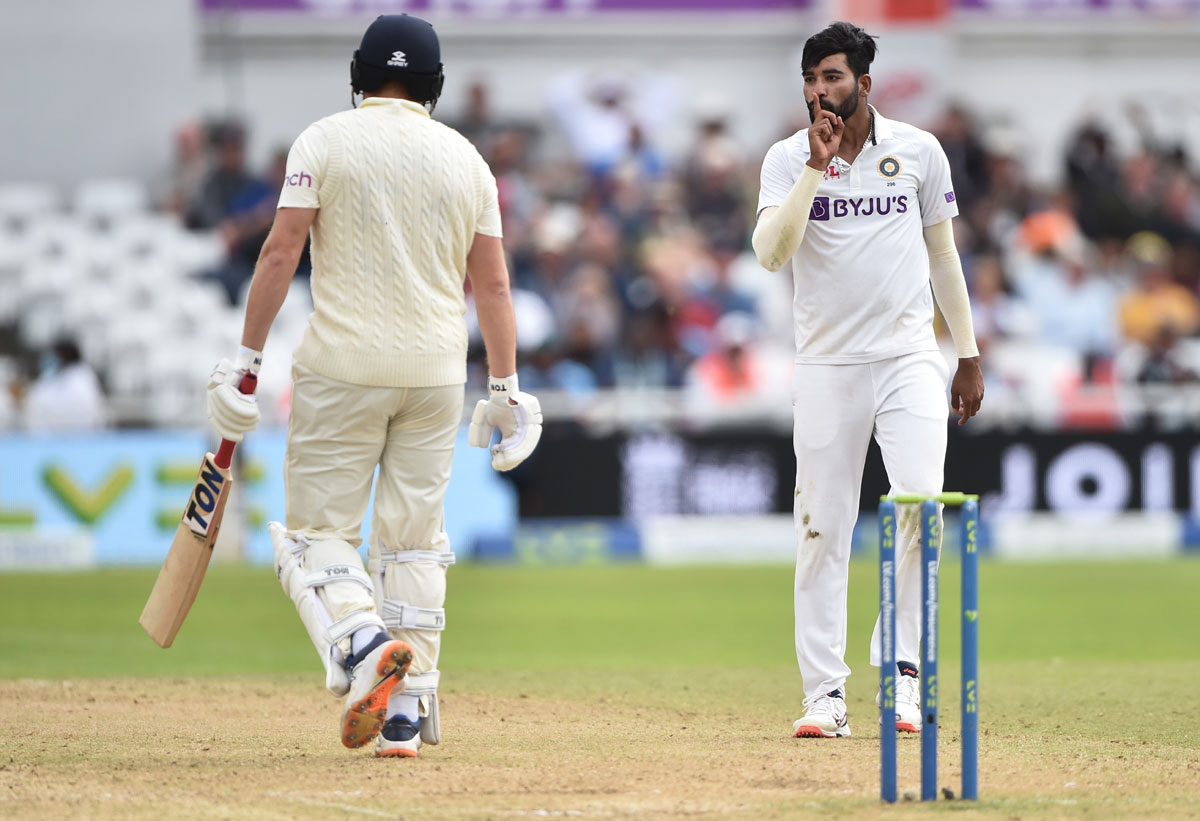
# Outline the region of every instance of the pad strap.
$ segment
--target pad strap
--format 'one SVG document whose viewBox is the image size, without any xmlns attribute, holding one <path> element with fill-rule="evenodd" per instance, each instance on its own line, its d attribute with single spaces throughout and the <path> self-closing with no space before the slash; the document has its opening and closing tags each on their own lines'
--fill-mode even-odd
<svg viewBox="0 0 1200 821">
<path fill-rule="evenodd" d="M 405 678 L 406 686 L 404 691 L 405 695 L 421 696 L 437 694 L 440 677 L 440 671 L 435 669 L 419 674 L 408 674 Z"/>
<path fill-rule="evenodd" d="M 342 639 L 366 627 L 374 627 L 383 632 L 384 624 L 375 612 L 359 610 L 352 613 L 328 625 L 325 630 L 331 644 L 335 646 Z"/>
<path fill-rule="evenodd" d="M 400 551 L 382 552 L 378 558 L 382 564 L 392 563 L 431 562 L 449 566 L 457 562 L 454 552 L 442 552 L 427 550 L 406 550 Z"/>
<path fill-rule="evenodd" d="M 330 565 L 307 574 L 304 578 L 303 583 L 306 588 L 319 587 L 336 582 L 351 581 L 359 584 L 371 592 L 373 588 L 370 577 L 362 568 L 349 565 L 342 564 L 340 565 Z"/>
<path fill-rule="evenodd" d="M 440 631 L 445 629 L 445 608 L 420 608 L 408 603 L 394 600 L 383 600 L 380 614 L 385 625 L 390 628 L 399 629 L 410 629 Z"/>
</svg>

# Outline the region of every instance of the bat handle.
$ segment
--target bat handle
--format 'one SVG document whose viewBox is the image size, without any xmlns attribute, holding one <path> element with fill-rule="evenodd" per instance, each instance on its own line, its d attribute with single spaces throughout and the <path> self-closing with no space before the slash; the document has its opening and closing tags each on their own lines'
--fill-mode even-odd
<svg viewBox="0 0 1200 821">
<path fill-rule="evenodd" d="M 230 467 L 236 443 L 226 439 L 222 439 L 215 459 L 217 466 L 223 468 Z M 257 375 L 248 372 L 243 375 L 239 385 L 240 392 L 244 394 L 253 394 L 257 384 Z"/>
</svg>

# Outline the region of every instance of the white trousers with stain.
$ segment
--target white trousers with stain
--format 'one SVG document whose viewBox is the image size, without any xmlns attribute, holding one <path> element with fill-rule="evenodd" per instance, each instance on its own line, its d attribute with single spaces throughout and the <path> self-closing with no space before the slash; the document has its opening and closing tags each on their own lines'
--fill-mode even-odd
<svg viewBox="0 0 1200 821">
<path fill-rule="evenodd" d="M 794 590 L 796 652 L 806 698 L 842 687 L 851 671 L 845 660 L 847 645 L 847 582 L 853 530 L 858 516 L 864 464 L 871 436 L 879 443 L 892 493 L 939 494 L 942 490 L 948 421 L 948 368 L 942 355 L 937 351 L 911 354 L 867 364 L 845 365 L 796 364 L 793 375 L 794 447 L 797 463 L 794 511 L 798 550 Z M 896 609 L 897 613 L 897 659 L 919 662 L 921 585 L 918 510 L 906 505 L 898 508 Z M 878 622 L 871 646 L 871 663 L 878 665 Z M 856 607 L 879 606 L 874 602 L 855 602 Z"/>
</svg>

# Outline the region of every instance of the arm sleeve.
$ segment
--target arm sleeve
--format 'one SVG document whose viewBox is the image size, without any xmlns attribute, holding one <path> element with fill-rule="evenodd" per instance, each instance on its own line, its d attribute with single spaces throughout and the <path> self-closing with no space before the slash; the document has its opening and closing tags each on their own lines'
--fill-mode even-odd
<svg viewBox="0 0 1200 821">
<path fill-rule="evenodd" d="M 326 168 L 328 157 L 328 145 L 324 134 L 314 125 L 306 129 L 296 140 L 289 151 L 284 182 L 277 207 L 319 208 L 321 204 L 320 191 L 327 177 Z"/>
<path fill-rule="evenodd" d="M 918 197 L 923 227 L 927 228 L 957 216 L 959 212 L 953 187 L 949 162 L 942 147 L 932 135 L 927 135 L 927 141 L 924 146 L 923 177 L 920 182 Z"/>
<path fill-rule="evenodd" d="M 930 279 L 936 301 L 954 340 L 956 352 L 959 358 L 971 358 L 979 356 L 974 331 L 968 292 L 959 255 L 955 246 L 951 219 L 947 219 L 934 225 L 926 227 L 923 232 L 930 262 Z"/>
<path fill-rule="evenodd" d="M 478 184 L 479 198 L 478 203 L 479 215 L 476 222 L 475 233 L 496 237 L 502 237 L 501 215 L 498 200 L 498 187 L 494 176 L 482 157 L 478 159 Z"/>
<path fill-rule="evenodd" d="M 769 212 L 762 213 L 753 233 L 752 246 L 761 265 L 772 272 L 777 271 L 797 252 L 803 240 L 816 192 L 824 175 L 806 165 L 800 175 L 777 207 L 768 204 Z M 764 176 L 767 166 L 764 162 Z"/>
</svg>

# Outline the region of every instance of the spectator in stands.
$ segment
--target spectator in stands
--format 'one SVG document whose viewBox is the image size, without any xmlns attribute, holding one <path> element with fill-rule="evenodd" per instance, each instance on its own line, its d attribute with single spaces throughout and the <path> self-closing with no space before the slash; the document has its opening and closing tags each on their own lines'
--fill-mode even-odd
<svg viewBox="0 0 1200 821">
<path fill-rule="evenodd" d="M 683 171 L 684 199 L 691 223 L 714 244 L 737 250 L 746 247 L 752 206 L 748 202 L 747 188 L 739 153 L 735 143 L 728 135 L 724 105 L 711 100 L 702 112 L 696 144 L 685 161 Z"/>
<path fill-rule="evenodd" d="M 577 263 L 576 244 L 582 225 L 579 209 L 572 204 L 560 202 L 551 205 L 536 216 L 532 226 L 531 246 L 532 256 L 526 259 L 514 261 L 515 279 L 519 286 L 536 292 L 553 306 L 557 296 L 564 290 L 570 272 Z"/>
<path fill-rule="evenodd" d="M 62 338 L 43 355 L 38 378 L 29 389 L 24 402 L 25 427 L 30 431 L 63 433 L 92 430 L 104 427 L 106 423 L 105 400 L 96 373 L 83 361 L 77 344 L 69 338 Z"/>
<path fill-rule="evenodd" d="M 703 304 L 718 317 L 737 311 L 757 319 L 758 310 L 753 296 L 735 285 L 732 279 L 733 265 L 738 256 L 738 248 L 717 241 L 708 246 L 693 270 L 690 280 L 690 293 L 684 306 L 685 312 L 690 306 Z"/>
<path fill-rule="evenodd" d="M 1194 249 L 1200 246 L 1200 199 L 1194 182 L 1186 171 L 1173 171 L 1167 179 L 1162 193 L 1161 216 L 1162 234 L 1175 250 L 1185 246 Z"/>
<path fill-rule="evenodd" d="M 529 171 L 529 156 L 532 138 L 527 130 L 511 128 L 495 132 L 490 139 L 490 154 L 489 163 L 497 180 L 498 200 L 505 229 L 504 246 L 510 254 L 520 254 L 528 248 L 533 222 L 543 203 L 543 196 Z"/>
<path fill-rule="evenodd" d="M 247 199 L 257 201 L 267 194 L 266 185 L 247 171 L 245 160 L 245 132 L 240 124 L 232 122 L 214 125 L 210 130 L 209 141 L 215 155 L 215 162 L 187 209 L 186 222 L 188 228 L 208 230 L 217 228 L 236 211 L 244 210 Z"/>
<path fill-rule="evenodd" d="M 1116 345 L 1115 313 L 1118 295 L 1113 282 L 1090 273 L 1094 255 L 1070 213 L 1061 206 L 1032 214 L 1022 223 L 1019 238 L 1025 253 L 1014 254 L 1010 270 L 1018 294 L 1035 319 L 1038 333 L 1044 342 L 1079 354 L 1088 361 L 1111 358 Z"/>
<path fill-rule="evenodd" d="M 951 105 L 944 113 L 934 133 L 941 144 L 950 165 L 957 200 L 961 209 L 966 210 L 973 206 L 976 201 L 986 193 L 988 172 L 986 152 L 966 110 L 958 105 Z"/>
<path fill-rule="evenodd" d="M 243 284 L 251 277 L 262 244 L 270 225 L 286 166 L 286 153 L 278 152 L 272 164 L 272 183 L 251 174 L 245 167 L 245 132 L 238 123 L 226 123 L 215 127 L 211 138 L 216 150 L 216 163 L 188 212 L 188 227 L 219 230 L 226 246 L 226 260 L 208 275 L 225 287 L 230 304 L 236 304 Z"/>
<path fill-rule="evenodd" d="M 1190 336 L 1200 331 L 1200 302 L 1195 294 L 1171 279 L 1171 248 L 1161 236 L 1147 232 L 1139 232 L 1130 238 L 1128 245 L 1130 254 L 1138 266 L 1138 286 L 1121 300 L 1119 310 L 1120 329 L 1125 339 L 1149 346 L 1154 345 L 1166 327 L 1175 335 Z"/>
<path fill-rule="evenodd" d="M 1120 178 L 1120 187 L 1116 200 L 1109 204 L 1103 226 L 1103 234 L 1127 238 L 1138 231 L 1161 231 L 1161 221 L 1157 215 L 1160 205 L 1159 172 L 1156 158 L 1150 153 L 1140 153 L 1129 158 L 1125 161 Z"/>
<path fill-rule="evenodd" d="M 161 199 L 164 210 L 182 217 L 186 215 L 190 205 L 198 199 L 208 171 L 204 127 L 199 121 L 187 121 L 176 130 L 173 163 L 167 190 Z"/>
<path fill-rule="evenodd" d="M 603 179 L 627 162 L 637 169 L 639 175 L 654 178 L 665 172 L 666 162 L 657 145 L 659 132 L 673 113 L 674 99 L 666 82 L 656 77 L 640 77 L 635 89 L 632 80 L 613 71 L 590 77 L 572 73 L 558 78 L 551 89 L 550 103 L 578 158 L 592 176 Z"/>
<path fill-rule="evenodd" d="M 992 254 L 984 254 L 976 258 L 971 271 L 970 290 L 972 317 L 978 346 L 981 352 L 981 360 L 987 362 L 988 349 L 998 340 L 1026 333 L 1031 327 L 1033 320 L 1022 303 L 1013 299 L 1009 293 L 1000 258 Z"/>
<path fill-rule="evenodd" d="M 746 415 L 768 413 L 772 404 L 779 401 L 778 390 L 789 383 L 778 375 L 785 372 L 785 365 L 781 362 L 778 374 L 768 363 L 758 346 L 756 321 L 748 314 L 733 312 L 721 317 L 715 329 L 715 347 L 695 362 L 686 375 L 687 404 L 689 416 L 697 421 L 715 421 L 732 413 Z"/>
<path fill-rule="evenodd" d="M 1137 382 L 1143 384 L 1178 384 L 1196 382 L 1200 378 L 1183 360 L 1178 349 L 1178 337 L 1171 324 L 1162 326 L 1150 346 L 1136 377 Z"/>
<path fill-rule="evenodd" d="M 1022 276 L 1020 289 L 1027 305 L 1033 310 L 1041 338 L 1046 343 L 1075 352 L 1090 358 L 1110 358 L 1116 349 L 1117 333 L 1115 318 L 1118 294 L 1112 283 L 1091 273 L 1089 266 L 1094 253 L 1077 234 L 1074 239 L 1050 249 L 1048 254 L 1032 263 L 1028 272 Z"/>
<path fill-rule="evenodd" d="M 553 336 L 548 336 L 542 343 L 529 352 L 524 363 L 518 367 L 518 376 L 523 389 L 528 385 L 542 392 L 561 391 L 576 397 L 588 396 L 595 392 L 597 385 L 595 374 L 585 365 L 564 356 L 561 341 Z"/>
<path fill-rule="evenodd" d="M 590 342 L 589 347 L 612 349 L 617 342 L 621 322 L 620 305 L 612 286 L 612 278 L 603 266 L 590 262 L 585 262 L 576 268 L 552 302 L 556 315 L 564 325 L 564 333 L 577 322 L 582 326 L 582 332 Z"/>
<path fill-rule="evenodd" d="M 684 386 L 685 360 L 675 343 L 667 310 L 661 303 L 655 303 L 631 315 L 621 345 L 616 355 L 614 366 L 614 378 L 616 386 L 623 389 L 664 388 L 678 388 Z"/>
<path fill-rule="evenodd" d="M 502 127 L 494 118 L 487 84 L 477 79 L 469 83 L 466 91 L 467 103 L 459 118 L 446 123 L 471 141 L 485 158 L 489 158 L 492 138 Z"/>
<path fill-rule="evenodd" d="M 1106 131 L 1094 122 L 1084 123 L 1067 148 L 1066 157 L 1068 184 L 1076 205 L 1076 213 L 1081 230 L 1091 239 L 1101 239 L 1113 235 L 1118 229 L 1112 223 L 1112 213 L 1119 205 L 1121 194 L 1119 186 L 1120 168 L 1112 153 L 1110 139 Z"/>
</svg>

